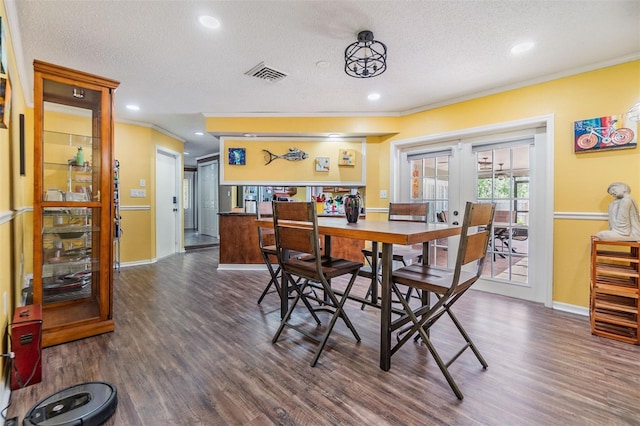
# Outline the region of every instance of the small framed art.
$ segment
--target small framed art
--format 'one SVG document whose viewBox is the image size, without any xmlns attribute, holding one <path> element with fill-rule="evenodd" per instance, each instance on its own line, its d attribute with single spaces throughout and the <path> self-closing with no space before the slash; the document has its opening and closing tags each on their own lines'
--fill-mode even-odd
<svg viewBox="0 0 640 426">
<path fill-rule="evenodd" d="M 612 115 L 584 120 L 574 121 L 574 150 L 576 153 L 617 149 L 637 148 L 637 136 L 634 130 L 637 130 L 637 126 L 633 126 L 632 123 L 625 123 L 623 115 Z"/>
<path fill-rule="evenodd" d="M 246 148 L 229 148 L 228 153 L 228 165 L 246 165 Z"/>
<path fill-rule="evenodd" d="M 315 160 L 315 171 L 318 172 L 329 172 L 330 170 L 330 158 L 328 157 L 316 157 Z"/>
<path fill-rule="evenodd" d="M 342 147 L 339 151 L 338 164 L 340 166 L 354 166 L 355 164 L 355 150 L 349 149 L 342 149 Z"/>
</svg>

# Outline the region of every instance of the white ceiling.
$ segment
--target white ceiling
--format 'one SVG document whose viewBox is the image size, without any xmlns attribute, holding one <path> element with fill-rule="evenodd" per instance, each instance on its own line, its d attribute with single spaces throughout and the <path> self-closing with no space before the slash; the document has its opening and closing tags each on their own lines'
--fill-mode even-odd
<svg viewBox="0 0 640 426">
<path fill-rule="evenodd" d="M 217 139 L 211 135 L 197 136 L 193 132 L 204 129 L 205 115 L 389 114 L 399 114 L 423 109 L 640 58 L 640 0 L 606 0 L 502 0 L 382 1 L 364 0 L 214 1 L 164 0 L 5 0 L 18 66 L 27 95 L 31 97 L 33 80 L 32 61 L 38 59 L 121 81 L 116 94 L 116 119 L 153 125 L 185 140 L 186 164 L 193 164 L 195 156 L 218 151 Z M 355 79 L 344 74 L 344 49 L 366 28 L 388 47 L 388 70 L 382 75 L 367 79 Z M 247 76 L 245 72 L 261 62 L 289 76 L 275 83 Z M 222 24 L 218 30 L 205 29 L 196 20 L 201 13 L 215 16 Z M 515 57 L 509 48 L 524 41 L 535 41 L 535 49 Z M 367 101 L 367 94 L 376 91 L 382 96 L 377 102 Z M 142 109 L 134 113 L 124 107 L 132 102 Z M 328 62 L 328 67 L 316 66 L 319 61 Z"/>
</svg>

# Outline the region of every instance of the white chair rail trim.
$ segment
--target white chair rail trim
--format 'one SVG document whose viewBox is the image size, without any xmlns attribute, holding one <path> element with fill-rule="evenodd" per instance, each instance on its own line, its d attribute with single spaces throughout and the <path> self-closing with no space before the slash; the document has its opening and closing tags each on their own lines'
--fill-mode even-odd
<svg viewBox="0 0 640 426">
<path fill-rule="evenodd" d="M 554 219 L 571 220 L 608 220 L 608 213 L 596 212 L 554 212 Z"/>
</svg>

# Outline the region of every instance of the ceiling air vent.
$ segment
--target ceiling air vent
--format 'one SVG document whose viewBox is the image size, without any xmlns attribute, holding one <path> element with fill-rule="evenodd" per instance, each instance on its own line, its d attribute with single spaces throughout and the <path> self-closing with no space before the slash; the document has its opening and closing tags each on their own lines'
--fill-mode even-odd
<svg viewBox="0 0 640 426">
<path fill-rule="evenodd" d="M 257 65 L 245 73 L 246 75 L 254 77 L 272 82 L 276 82 L 282 79 L 288 75 L 286 74 L 267 66 L 262 62 Z"/>
</svg>

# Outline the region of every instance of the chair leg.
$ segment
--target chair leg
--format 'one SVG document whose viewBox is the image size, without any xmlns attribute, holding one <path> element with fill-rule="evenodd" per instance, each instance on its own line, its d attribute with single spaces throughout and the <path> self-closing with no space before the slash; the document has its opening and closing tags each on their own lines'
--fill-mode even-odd
<svg viewBox="0 0 640 426">
<path fill-rule="evenodd" d="M 279 275 L 281 271 L 281 267 L 279 265 L 275 272 L 270 263 L 266 263 L 271 276 L 271 279 L 259 298 L 257 304 L 261 304 L 262 301 L 267 294 L 268 294 L 271 287 L 274 286 L 278 294 L 280 294 L 280 286 L 278 282 L 279 278 Z"/>
<path fill-rule="evenodd" d="M 367 299 L 372 295 L 373 285 L 376 285 L 381 284 L 380 280 L 379 275 L 376 275 L 376 283 L 371 283 L 368 288 L 367 292 L 364 297 L 364 299 Z M 362 303 L 361 308 L 361 310 L 364 310 L 366 303 Z M 371 299 L 371 303 L 377 303 L 372 300 Z"/>
<path fill-rule="evenodd" d="M 488 364 L 481 354 L 477 347 L 473 342 L 468 334 L 452 311 L 451 311 L 447 305 L 445 308 L 447 313 L 467 343 L 469 348 L 472 350 L 485 370 L 488 366 Z"/>
<path fill-rule="evenodd" d="M 278 328 L 272 340 L 272 343 L 276 343 L 285 326 L 287 325 L 292 313 L 296 306 L 299 300 L 302 299 L 305 305 L 315 320 L 317 324 L 321 324 L 320 320 L 315 313 L 313 309 L 309 303 L 304 296 L 303 292 L 310 281 L 306 280 L 299 286 L 295 285 L 295 280 L 287 274 L 287 280 L 294 284 L 294 288 L 297 293 L 295 298 L 291 304 L 286 314 L 282 319 Z"/>
<path fill-rule="evenodd" d="M 344 304 L 355 281 L 357 274 L 358 273 L 354 272 L 339 302 L 332 290 L 331 289 L 327 289 L 324 283 L 322 283 L 325 288 L 325 292 L 329 297 L 332 303 L 335 307 L 335 310 L 313 358 L 311 362 L 311 367 L 315 366 L 338 318 L 338 317 L 342 318 L 346 325 L 352 332 L 357 341 L 361 341 L 361 339 L 352 323 L 347 316 L 343 308 Z"/>
<path fill-rule="evenodd" d="M 424 317 L 419 320 L 413 312 L 408 303 L 404 298 L 400 297 L 400 300 L 408 316 L 415 325 L 411 330 L 393 349 L 394 352 L 407 341 L 416 330 L 419 334 L 441 371 L 456 396 L 459 400 L 463 400 L 463 395 L 447 368 L 468 346 L 468 345 L 457 354 L 449 363 L 445 363 L 440 356 L 431 342 L 424 325 L 425 323 L 430 322 L 429 326 L 433 324 L 432 318 L 429 316 L 439 308 L 438 304 L 427 313 Z M 393 283 L 393 288 L 397 295 L 401 295 L 395 283 Z M 436 320 L 445 312 L 441 311 L 436 314 Z M 446 307 L 442 309 L 448 310 Z"/>
<path fill-rule="evenodd" d="M 429 351 L 438 365 L 440 369 L 454 393 L 459 400 L 463 400 L 463 395 L 453 378 L 449 372 L 447 366 L 443 361 L 439 355 L 435 348 L 431 342 L 424 329 L 421 326 L 418 331 L 422 338 Z"/>
</svg>

